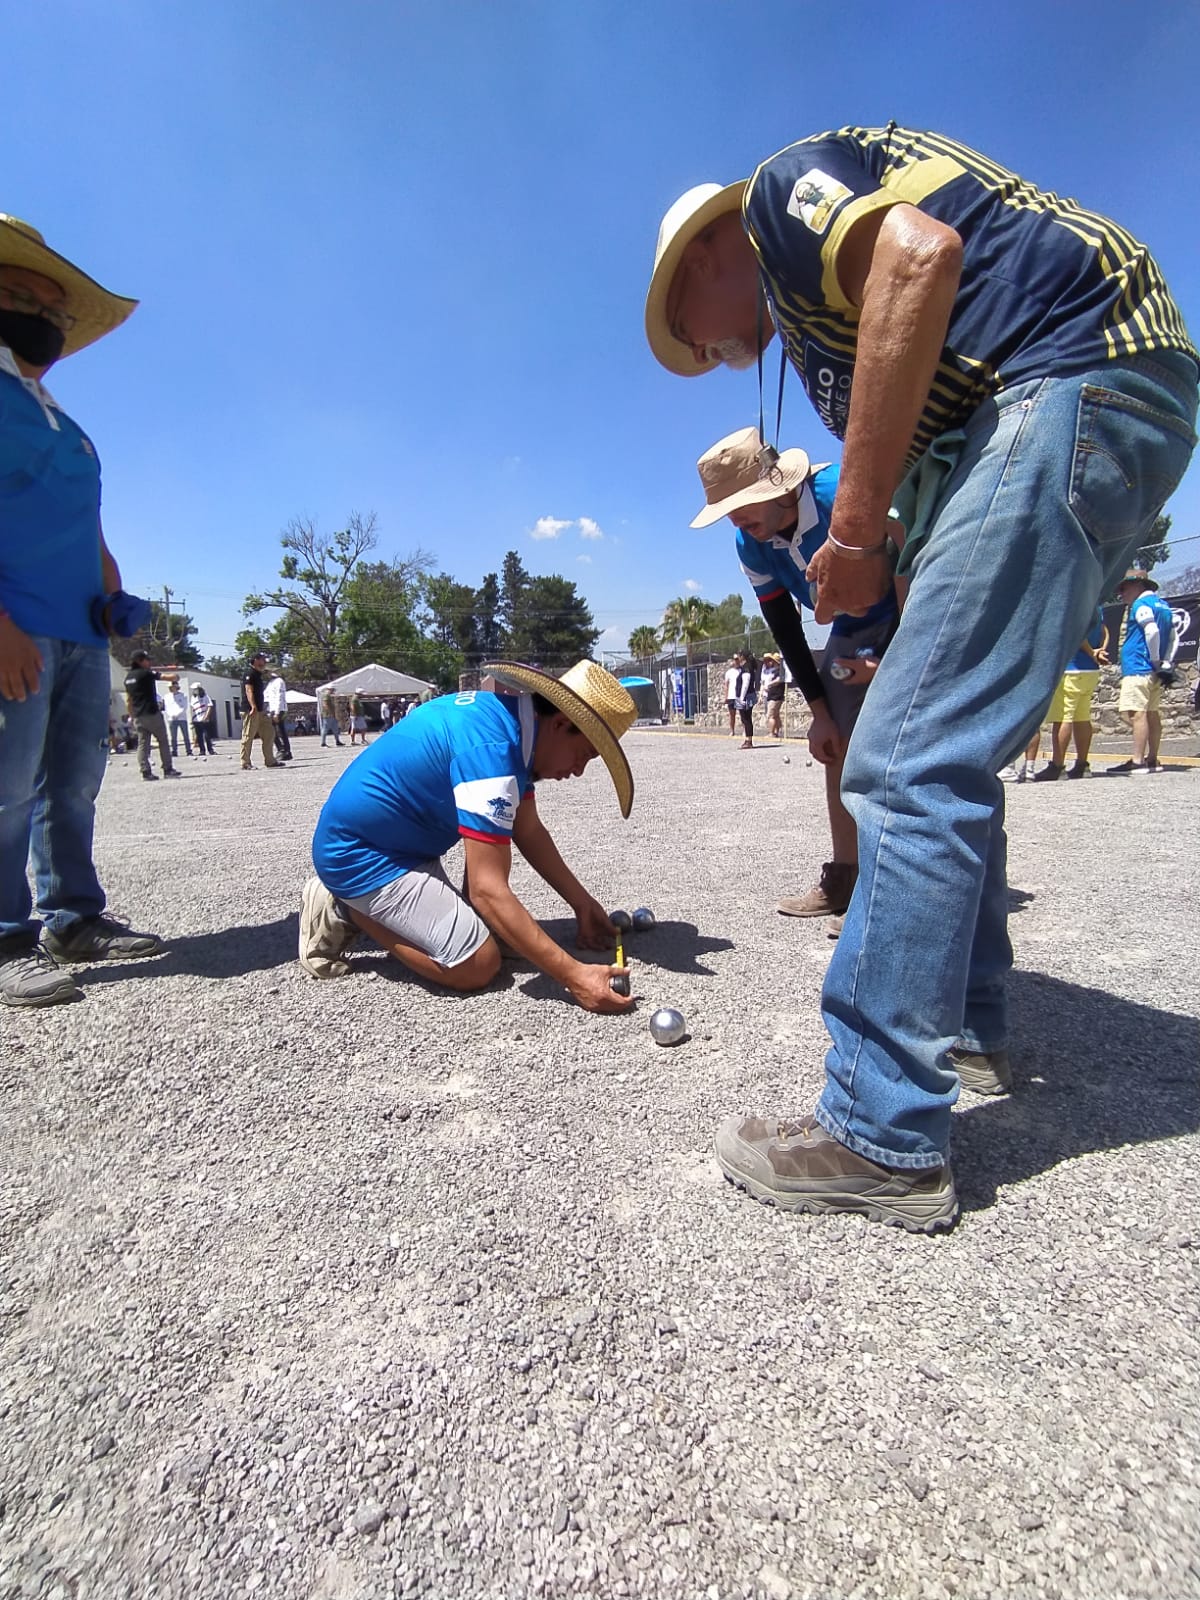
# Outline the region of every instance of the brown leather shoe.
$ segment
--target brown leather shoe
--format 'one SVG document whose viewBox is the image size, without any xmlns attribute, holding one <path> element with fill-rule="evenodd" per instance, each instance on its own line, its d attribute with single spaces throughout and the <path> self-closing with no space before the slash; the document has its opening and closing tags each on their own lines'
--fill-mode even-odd
<svg viewBox="0 0 1200 1600">
<path fill-rule="evenodd" d="M 1007 1050 L 988 1052 L 974 1052 L 956 1044 L 948 1053 L 950 1064 L 959 1076 L 962 1086 L 980 1095 L 997 1096 L 1010 1092 L 1013 1085 L 1010 1059 Z"/>
<path fill-rule="evenodd" d="M 716 1158 L 726 1178 L 758 1200 L 787 1211 L 855 1213 L 915 1232 L 931 1232 L 951 1227 L 958 1216 L 958 1202 L 949 1163 L 933 1169 L 889 1169 L 857 1155 L 825 1132 L 815 1120 L 785 1121 L 735 1117 L 723 1123 L 716 1137 Z"/>
<path fill-rule="evenodd" d="M 783 898 L 777 904 L 776 910 L 783 915 L 802 917 L 817 917 L 844 913 L 848 907 L 858 876 L 858 865 L 842 862 L 828 862 L 822 865 L 819 884 L 800 896 Z"/>
</svg>

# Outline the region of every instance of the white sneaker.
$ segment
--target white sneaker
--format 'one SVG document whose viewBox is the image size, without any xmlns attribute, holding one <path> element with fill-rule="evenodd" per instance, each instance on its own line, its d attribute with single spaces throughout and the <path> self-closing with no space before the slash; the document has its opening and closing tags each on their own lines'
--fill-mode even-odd
<svg viewBox="0 0 1200 1600">
<path fill-rule="evenodd" d="M 997 776 L 1001 782 L 1015 782 L 1022 781 L 1024 776 L 1023 771 L 1019 771 L 1015 764 L 1008 764 L 999 771 Z"/>
<path fill-rule="evenodd" d="M 300 964 L 311 975 L 321 979 L 342 977 L 349 973 L 349 965 L 342 957 L 358 938 L 360 931 L 340 914 L 334 897 L 317 877 L 312 877 L 306 883 L 303 890 L 298 953 Z"/>
</svg>

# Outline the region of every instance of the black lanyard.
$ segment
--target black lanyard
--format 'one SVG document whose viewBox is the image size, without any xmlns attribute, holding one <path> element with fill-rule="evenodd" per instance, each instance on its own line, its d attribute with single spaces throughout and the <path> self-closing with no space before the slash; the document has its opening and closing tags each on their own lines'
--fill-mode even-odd
<svg viewBox="0 0 1200 1600">
<path fill-rule="evenodd" d="M 780 334 L 780 359 L 775 436 L 774 446 L 766 443 L 764 410 L 763 345 L 765 295 L 760 278 L 757 288 L 757 309 L 756 318 L 758 388 L 759 392 L 759 413 L 758 428 L 761 445 L 759 457 L 760 479 L 767 477 L 778 462 L 786 365 L 786 346 Z"/>
</svg>

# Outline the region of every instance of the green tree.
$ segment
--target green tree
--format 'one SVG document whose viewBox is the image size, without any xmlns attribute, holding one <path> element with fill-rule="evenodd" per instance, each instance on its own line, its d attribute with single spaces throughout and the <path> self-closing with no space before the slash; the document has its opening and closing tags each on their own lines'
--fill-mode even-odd
<svg viewBox="0 0 1200 1600">
<path fill-rule="evenodd" d="M 457 581 L 447 574 L 441 573 L 428 578 L 423 587 L 422 629 L 431 640 L 445 651 L 456 653 L 460 659 L 459 671 L 468 657 L 477 658 L 479 653 L 475 615 L 475 590 L 469 585 Z"/>
<path fill-rule="evenodd" d="M 243 663 L 234 657 L 216 654 L 207 656 L 203 666 L 203 670 L 218 676 L 233 678 L 239 678 L 244 669 Z"/>
<path fill-rule="evenodd" d="M 628 650 L 630 657 L 638 661 L 648 661 L 656 654 L 660 647 L 658 631 L 650 625 L 641 625 L 630 632 Z"/>
<path fill-rule="evenodd" d="M 293 518 L 279 541 L 285 552 L 279 574 L 288 586 L 245 597 L 243 616 L 250 620 L 265 610 L 282 609 L 298 631 L 288 634 L 289 643 L 299 655 L 301 638 L 305 644 L 304 656 L 320 660 L 319 670 L 311 675 L 333 677 L 341 670 L 338 657 L 339 623 L 345 590 L 360 559 L 377 545 L 375 513 L 364 516 L 354 511 L 346 527 L 330 536 L 321 535 L 311 519 Z"/>
<path fill-rule="evenodd" d="M 532 580 L 516 551 L 509 551 L 505 556 L 501 572 L 498 617 L 507 642 L 518 635 L 522 628 L 526 603 Z"/>
<path fill-rule="evenodd" d="M 1152 572 L 1155 567 L 1166 563 L 1170 557 L 1169 535 L 1172 521 L 1171 516 L 1160 514 L 1152 526 L 1147 542 L 1136 551 L 1133 562 L 1148 572 Z"/>
<path fill-rule="evenodd" d="M 664 610 L 660 631 L 660 637 L 664 643 L 684 643 L 687 662 L 691 663 L 693 645 L 711 635 L 710 621 L 715 609 L 712 603 L 701 599 L 694 594 L 672 600 Z"/>
<path fill-rule="evenodd" d="M 505 653 L 511 658 L 539 665 L 548 670 L 561 670 L 590 655 L 600 634 L 586 601 L 578 593 L 575 583 L 558 574 L 530 578 L 523 594 L 514 629 L 504 641 Z"/>
<path fill-rule="evenodd" d="M 336 650 L 342 672 L 372 662 L 411 672 L 424 643 L 417 618 L 422 604 L 423 583 L 435 561 L 429 552 L 419 549 L 389 562 L 359 562 L 344 588 L 340 610 Z"/>
<path fill-rule="evenodd" d="M 126 668 L 136 652 L 144 649 L 155 663 L 183 667 L 198 667 L 203 659 L 202 652 L 192 643 L 197 629 L 193 620 L 187 613 L 172 611 L 168 614 L 158 602 L 150 601 L 151 618 L 147 626 L 128 638 L 115 638 L 110 642 L 113 655 Z"/>
<path fill-rule="evenodd" d="M 484 660 L 494 658 L 502 653 L 505 635 L 499 612 L 501 600 L 499 583 L 495 572 L 485 575 L 479 588 L 474 592 L 472 606 L 475 631 L 474 646 L 468 660 L 469 666 L 476 667 Z"/>
</svg>

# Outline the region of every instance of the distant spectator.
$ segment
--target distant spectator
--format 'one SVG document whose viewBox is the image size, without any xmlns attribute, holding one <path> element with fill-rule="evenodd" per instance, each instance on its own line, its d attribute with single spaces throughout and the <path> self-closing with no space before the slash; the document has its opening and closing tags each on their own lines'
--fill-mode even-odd
<svg viewBox="0 0 1200 1600">
<path fill-rule="evenodd" d="M 215 754 L 213 739 L 213 730 L 215 723 L 215 705 L 201 684 L 193 683 L 191 687 L 191 701 L 190 712 L 197 753 L 200 758 L 205 759 L 211 754 Z"/>
<path fill-rule="evenodd" d="M 765 706 L 768 737 L 780 738 L 782 734 L 782 710 L 786 685 L 779 656 L 767 652 L 763 657 L 759 685 Z"/>
<path fill-rule="evenodd" d="M 281 674 L 275 672 L 265 690 L 265 702 L 274 730 L 274 746 L 276 754 L 281 761 L 289 761 L 293 758 L 287 727 L 287 693 L 285 680 Z"/>
<path fill-rule="evenodd" d="M 366 720 L 362 700 L 356 692 L 349 697 L 350 744 L 354 745 L 356 741 L 356 736 L 361 736 L 361 742 L 367 745 Z"/>
<path fill-rule="evenodd" d="M 1134 752 L 1131 760 L 1108 769 L 1110 774 L 1132 773 L 1142 775 L 1158 771 L 1162 729 L 1161 714 L 1162 689 L 1175 681 L 1174 657 L 1177 646 L 1172 609 L 1157 596 L 1158 585 L 1143 568 L 1130 567 L 1118 588 L 1118 596 L 1128 607 L 1120 659 L 1122 677 L 1118 706 L 1133 730 Z"/>
<path fill-rule="evenodd" d="M 188 724 L 190 715 L 190 707 L 187 695 L 181 688 L 178 676 L 173 676 L 168 681 L 168 685 L 163 697 L 166 720 L 170 734 L 172 760 L 178 755 L 178 741 L 181 733 L 188 758 L 193 756 L 189 734 Z"/>
<path fill-rule="evenodd" d="M 390 725 L 392 720 L 392 708 L 386 699 L 380 702 L 379 713 L 381 727 L 385 732 Z"/>
<path fill-rule="evenodd" d="M 265 653 L 258 652 L 250 659 L 249 668 L 242 681 L 242 705 L 241 770 L 252 770 L 251 756 L 254 742 L 257 738 L 261 744 L 264 764 L 267 768 L 276 769 L 282 766 L 273 753 L 274 728 L 266 708 L 263 669 L 266 664 Z"/>
<path fill-rule="evenodd" d="M 1098 608 L 1095 621 L 1070 662 L 1056 690 L 1047 715 L 1052 727 L 1052 753 L 1050 762 L 1032 778 L 1034 782 L 1056 781 L 1065 771 L 1067 752 L 1073 737 L 1077 760 L 1066 774 L 1069 779 L 1081 779 L 1091 775 L 1088 759 L 1093 733 L 1091 710 L 1094 693 L 1099 681 L 1100 667 L 1108 662 L 1108 633 L 1104 622 L 1102 609 Z"/>
<path fill-rule="evenodd" d="M 733 656 L 724 672 L 724 693 L 730 736 L 736 738 L 737 728 L 737 687 L 740 669 L 738 656 Z"/>
<path fill-rule="evenodd" d="M 337 718 L 335 701 L 332 692 L 326 692 L 320 698 L 320 716 L 321 746 L 326 746 L 328 736 L 332 735 L 337 746 L 341 747 L 340 728 Z"/>
<path fill-rule="evenodd" d="M 748 649 L 739 653 L 735 658 L 739 668 L 736 692 L 736 704 L 744 736 L 740 750 L 753 750 L 753 710 L 758 698 L 758 664 L 752 653 Z"/>
<path fill-rule="evenodd" d="M 130 670 L 124 680 L 128 708 L 136 721 L 139 735 L 138 751 L 141 774 L 144 781 L 158 781 L 151 769 L 151 743 L 157 743 L 164 778 L 175 778 L 181 776 L 172 761 L 166 726 L 157 691 L 158 673 L 150 666 L 147 652 L 137 651 L 132 658 Z"/>
</svg>

